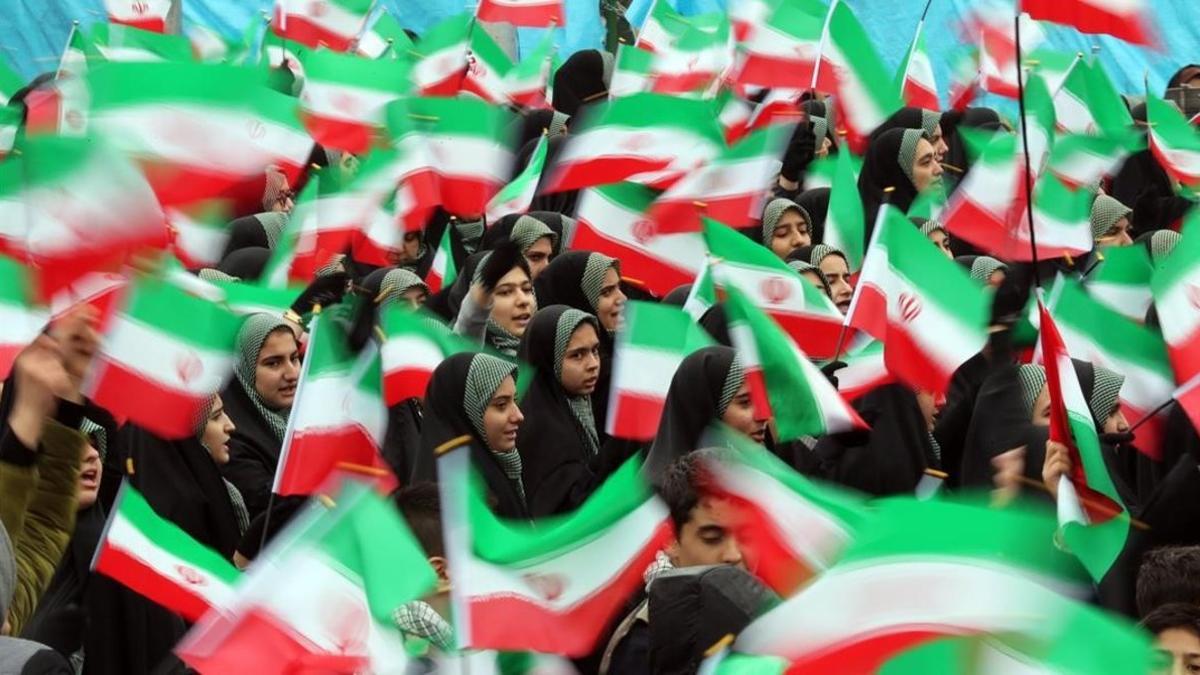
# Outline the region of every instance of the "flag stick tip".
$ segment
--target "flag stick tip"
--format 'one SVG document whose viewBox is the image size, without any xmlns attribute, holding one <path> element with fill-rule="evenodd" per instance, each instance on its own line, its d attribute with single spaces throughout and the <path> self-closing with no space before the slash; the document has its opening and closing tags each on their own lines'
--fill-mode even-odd
<svg viewBox="0 0 1200 675">
<path fill-rule="evenodd" d="M 435 457 L 439 457 L 458 448 L 469 444 L 471 439 L 469 435 L 464 434 L 449 440 L 436 447 L 434 450 Z"/>
<path fill-rule="evenodd" d="M 730 633 L 725 635 L 707 649 L 704 653 L 704 657 L 707 658 L 711 657 L 728 647 L 734 640 L 734 635 Z"/>
</svg>

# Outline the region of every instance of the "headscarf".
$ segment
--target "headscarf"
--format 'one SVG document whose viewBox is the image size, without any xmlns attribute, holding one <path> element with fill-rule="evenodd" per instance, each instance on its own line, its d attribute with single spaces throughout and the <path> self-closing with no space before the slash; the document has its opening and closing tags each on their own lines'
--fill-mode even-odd
<svg viewBox="0 0 1200 675">
<path fill-rule="evenodd" d="M 693 352 L 681 362 L 670 384 L 657 434 L 647 457 L 645 470 L 651 479 L 657 481 L 671 463 L 697 449 L 702 435 L 711 423 L 720 419 L 745 380 L 745 373 L 735 350 L 726 346 L 709 346 Z"/>
<path fill-rule="evenodd" d="M 1118 404 L 1120 391 L 1125 380 L 1124 376 L 1102 366 L 1092 364 L 1093 376 L 1091 391 L 1088 396 L 1088 405 L 1099 430 Z"/>
<path fill-rule="evenodd" d="M 264 247 L 250 247 L 233 251 L 218 264 L 217 271 L 243 281 L 256 281 L 260 278 L 271 255 L 271 251 Z"/>
<path fill-rule="evenodd" d="M 911 217 L 910 220 L 919 227 L 921 234 L 927 238 L 935 232 L 939 230 L 946 234 L 945 226 L 939 221 L 935 219 L 928 219 L 920 217 Z"/>
<path fill-rule="evenodd" d="M 1133 211 L 1113 197 L 1105 194 L 1098 194 L 1092 204 L 1090 219 L 1091 227 L 1094 240 L 1100 240 L 1121 218 L 1128 217 Z"/>
<path fill-rule="evenodd" d="M 563 304 L 593 314 L 597 311 L 600 293 L 605 275 L 608 269 L 616 269 L 619 276 L 620 264 L 618 260 L 603 254 L 585 251 L 569 251 L 555 258 L 535 281 L 535 288 L 540 305 Z"/>
<path fill-rule="evenodd" d="M 262 201 L 262 208 L 266 211 L 272 211 L 284 191 L 284 187 L 287 182 L 287 177 L 282 171 L 272 165 L 266 169 L 266 181 Z"/>
<path fill-rule="evenodd" d="M 545 221 L 532 214 L 509 214 L 490 224 L 480 243 L 480 250 L 490 250 L 506 239 L 516 242 L 522 254 L 543 237 L 550 237 L 552 256 L 559 252 L 560 234 Z"/>
<path fill-rule="evenodd" d="M 515 356 L 519 348 L 521 339 L 493 320 L 489 313 L 486 325 L 485 340 L 489 345 L 501 353 L 508 356 Z M 479 283 L 482 278 L 483 269 L 491 255 L 491 251 L 485 251 L 478 260 L 473 270 L 471 285 Z M 536 303 L 533 310 L 536 311 Z"/>
<path fill-rule="evenodd" d="M 811 236 L 814 243 L 823 243 L 824 233 L 829 204 L 830 188 L 823 187 L 806 190 L 799 195 L 795 201 L 808 215 Z"/>
<path fill-rule="evenodd" d="M 376 297 L 384 296 L 378 300 L 381 307 L 397 300 L 407 291 L 419 287 L 428 293 L 429 289 L 423 280 L 410 270 L 400 267 L 385 267 L 373 271 L 363 279 L 362 286 Z"/>
<path fill-rule="evenodd" d="M 692 289 L 692 284 L 683 284 L 673 289 L 663 296 L 661 300 L 662 304 L 680 307 L 684 307 Z"/>
<path fill-rule="evenodd" d="M 1172 230 L 1156 230 L 1139 237 L 1148 251 L 1152 262 L 1156 266 L 1161 265 L 1172 252 L 1181 240 L 1181 234 Z"/>
<path fill-rule="evenodd" d="M 522 338 L 520 357 L 534 368 L 535 376 L 521 404 L 526 417 L 519 432 L 518 444 L 522 449 L 524 464 L 523 476 L 528 493 L 530 513 L 535 517 L 557 513 L 576 505 L 572 492 L 579 477 L 574 475 L 601 451 L 590 395 L 572 396 L 561 386 L 562 362 L 572 334 L 583 324 L 591 324 L 600 335 L 600 325 L 595 316 L 560 304 L 539 309 Z"/>
<path fill-rule="evenodd" d="M 569 115 L 550 109 L 529 110 L 520 115 L 516 123 L 515 143 L 513 147 L 518 150 L 531 140 L 539 139 L 544 131 L 548 137 L 558 136 L 565 133 Z"/>
<path fill-rule="evenodd" d="M 894 113 L 870 134 L 869 139 L 873 140 L 884 133 L 893 129 L 918 129 L 926 139 L 932 140 L 935 136 L 942 118 L 942 113 L 921 108 L 911 106 L 902 108 Z"/>
<path fill-rule="evenodd" d="M 864 216 L 867 229 L 864 245 L 869 241 L 879 207 L 885 201 L 905 213 L 919 194 L 911 178 L 912 155 L 921 136 L 921 132 L 913 129 L 893 129 L 879 135 L 868 146 L 858 184 L 864 206 Z M 889 193 L 885 192 L 885 188 L 895 188 Z M 903 165 L 907 153 L 909 162 Z"/>
<path fill-rule="evenodd" d="M 562 65 L 554 75 L 552 104 L 554 109 L 572 118 L 589 103 L 601 100 L 607 95 L 612 73 L 614 61 L 611 53 L 590 49 L 575 52 Z"/>
<path fill-rule="evenodd" d="M 792 200 L 784 198 L 775 198 L 767 202 L 763 210 L 761 225 L 761 243 L 769 248 L 774 235 L 774 231 L 779 221 L 787 211 L 792 210 L 798 213 L 803 219 L 806 225 L 811 227 L 811 218 L 804 208 Z"/>
<path fill-rule="evenodd" d="M 270 249 L 274 249 L 288 221 L 288 213 L 269 211 L 235 219 L 229 223 L 228 228 L 229 237 L 224 251 L 221 257 L 225 258 L 234 251 L 251 247 L 260 247 Z"/>
<path fill-rule="evenodd" d="M 818 244 L 810 246 L 797 248 L 788 255 L 787 259 L 789 262 L 796 261 L 806 263 L 815 268 L 819 268 L 822 261 L 829 256 L 834 255 L 846 259 L 844 252 L 832 246 L 825 244 Z"/>
<path fill-rule="evenodd" d="M 256 390 L 256 371 L 258 357 L 269 335 L 277 330 L 284 329 L 293 335 L 291 326 L 280 317 L 262 313 L 250 315 L 243 324 L 237 335 L 237 343 L 239 358 L 235 366 L 235 376 L 260 416 L 268 424 L 278 440 L 282 441 L 286 430 L 287 422 L 287 411 L 282 412 L 268 406 Z"/>
<path fill-rule="evenodd" d="M 198 279 L 212 283 L 220 282 L 225 283 L 236 282 L 241 281 L 236 277 L 232 276 L 214 268 L 202 268 L 196 272 Z"/>
<path fill-rule="evenodd" d="M 519 451 L 495 453 L 488 448 L 483 423 L 483 415 L 494 393 L 506 376 L 518 377 L 516 365 L 490 355 L 479 353 L 459 353 L 444 360 L 432 373 L 425 399 L 425 413 L 421 436 L 421 448 L 416 461 L 415 479 L 420 480 L 436 480 L 436 449 L 449 441 L 461 436 L 470 436 L 472 463 L 482 476 L 495 503 L 493 510 L 498 516 L 510 518 L 527 518 L 528 514 L 521 475 L 521 457 Z"/>
<path fill-rule="evenodd" d="M 969 276 L 976 281 L 987 285 L 992 274 L 998 270 L 1007 270 L 1008 266 L 1004 263 L 992 257 L 980 255 L 971 260 L 968 267 L 969 271 Z"/>
<path fill-rule="evenodd" d="M 1019 384 L 1022 404 L 1028 415 L 1032 415 L 1036 401 L 1047 381 L 1047 375 L 1043 366 L 1034 364 L 1023 364 L 1017 370 L 1017 379 Z"/>
<path fill-rule="evenodd" d="M 811 272 L 816 274 L 821 284 L 823 291 L 827 296 L 832 295 L 828 280 L 820 268 L 810 263 L 803 260 L 791 260 L 787 263 L 790 268 L 799 273 Z"/>
</svg>

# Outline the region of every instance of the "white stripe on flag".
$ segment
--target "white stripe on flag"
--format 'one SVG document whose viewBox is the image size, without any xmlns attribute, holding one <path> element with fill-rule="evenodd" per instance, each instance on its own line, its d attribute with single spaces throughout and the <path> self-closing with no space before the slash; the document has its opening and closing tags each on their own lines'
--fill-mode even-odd
<svg viewBox="0 0 1200 675">
<path fill-rule="evenodd" d="M 123 314 L 119 314 L 113 317 L 108 336 L 103 342 L 102 351 L 107 357 L 158 386 L 196 397 L 206 397 L 219 390 L 230 375 L 236 358 L 230 353 L 212 351 L 175 339 L 171 335 Z"/>
<path fill-rule="evenodd" d="M 379 445 L 382 441 L 387 424 L 386 411 L 379 398 L 359 389 L 351 379 L 357 373 L 343 372 L 320 374 L 311 372 L 292 416 L 298 429 L 306 433 L 324 429 L 336 429 L 361 425 Z"/>
<path fill-rule="evenodd" d="M 220 608 L 228 608 L 236 596 L 232 587 L 223 579 L 162 547 L 148 537 L 124 516 L 118 512 L 114 516 L 107 532 L 106 544 L 139 561 L 185 591 L 204 598 L 210 605 Z M 184 577 L 180 570 L 187 570 L 190 575 L 197 575 L 202 579 L 196 582 L 190 577 Z"/>
<path fill-rule="evenodd" d="M 422 369 L 432 372 L 445 358 L 442 351 L 437 345 L 422 337 L 407 335 L 394 335 L 388 337 L 381 347 L 382 361 L 386 373 L 402 369 Z"/>
<path fill-rule="evenodd" d="M 305 81 L 301 99 L 305 109 L 314 114 L 325 118 L 365 124 L 383 124 L 383 109 L 386 104 L 398 98 L 398 93 L 334 82 L 315 81 L 311 77 Z"/>
<path fill-rule="evenodd" d="M 624 342 L 618 346 L 614 360 L 614 373 L 612 379 L 614 392 L 635 394 L 665 400 L 673 376 L 684 357 L 676 352 L 639 346 L 635 343 Z"/>
</svg>

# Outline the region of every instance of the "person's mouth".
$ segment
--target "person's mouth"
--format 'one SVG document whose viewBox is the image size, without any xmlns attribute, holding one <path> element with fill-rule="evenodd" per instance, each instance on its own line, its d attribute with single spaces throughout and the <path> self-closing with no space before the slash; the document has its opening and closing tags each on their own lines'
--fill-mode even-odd
<svg viewBox="0 0 1200 675">
<path fill-rule="evenodd" d="M 297 389 L 297 385 L 288 385 L 279 389 L 280 394 L 285 397 L 294 397 Z"/>
<path fill-rule="evenodd" d="M 585 380 L 583 384 L 585 388 L 590 388 L 595 387 L 598 381 L 598 377 L 590 377 Z"/>
<path fill-rule="evenodd" d="M 847 314 L 851 304 L 852 303 L 848 300 L 836 303 L 837 307 L 843 315 Z"/>
<path fill-rule="evenodd" d="M 765 439 L 765 428 L 760 428 L 749 435 L 754 441 L 758 443 L 762 443 Z"/>
<path fill-rule="evenodd" d="M 513 317 L 513 322 L 517 325 L 523 327 L 527 325 L 530 320 L 532 315 L 529 313 L 523 313 L 517 315 Z"/>
<path fill-rule="evenodd" d="M 80 478 L 81 486 L 88 489 L 92 489 L 98 487 L 98 469 L 86 469 L 81 474 Z"/>
<path fill-rule="evenodd" d="M 518 431 L 517 427 L 513 429 L 504 431 L 504 438 L 507 440 L 515 441 L 517 437 Z"/>
</svg>

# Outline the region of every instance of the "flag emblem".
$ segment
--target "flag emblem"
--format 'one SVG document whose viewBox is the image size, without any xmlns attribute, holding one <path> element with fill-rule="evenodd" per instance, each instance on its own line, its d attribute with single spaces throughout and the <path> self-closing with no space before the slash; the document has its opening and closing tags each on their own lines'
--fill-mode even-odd
<svg viewBox="0 0 1200 675">
<path fill-rule="evenodd" d="M 644 245 L 657 234 L 657 228 L 654 222 L 648 219 L 641 219 L 633 224 L 632 229 L 632 235 L 637 242 Z"/>
<path fill-rule="evenodd" d="M 899 305 L 901 313 L 901 317 L 905 323 L 910 323 L 918 317 L 923 308 L 920 298 L 914 294 L 906 293 L 901 293 L 899 297 Z"/>
<path fill-rule="evenodd" d="M 146 13 L 149 9 L 148 3 L 144 2 L 133 2 L 130 6 L 132 11 L 136 14 L 141 15 Z"/>
<path fill-rule="evenodd" d="M 1200 309 L 1200 286 L 1189 284 L 1186 290 L 1186 294 L 1191 305 L 1196 308 Z"/>
<path fill-rule="evenodd" d="M 791 286 L 786 279 L 781 276 L 776 275 L 768 277 L 761 282 L 760 287 L 760 292 L 770 304 L 779 304 L 785 302 L 791 296 L 792 290 Z"/>
<path fill-rule="evenodd" d="M 251 139 L 258 140 L 262 139 L 266 134 L 266 127 L 261 121 L 255 120 L 251 120 L 247 122 L 247 131 L 248 135 Z"/>
<path fill-rule="evenodd" d="M 561 596 L 565 590 L 566 580 L 562 575 L 556 574 L 542 574 L 533 573 L 523 575 L 523 579 L 529 586 L 533 590 L 548 602 L 552 602 Z"/>
<path fill-rule="evenodd" d="M 372 621 L 361 599 L 341 588 L 333 594 L 327 596 L 323 605 L 330 609 L 325 613 L 327 627 L 331 635 L 335 636 L 336 649 L 343 654 L 360 654 L 365 652 Z"/>
<path fill-rule="evenodd" d="M 206 577 L 193 567 L 181 564 L 176 564 L 175 569 L 181 579 L 191 586 L 203 586 L 208 583 Z"/>
<path fill-rule="evenodd" d="M 642 133 L 638 133 L 630 136 L 621 142 L 619 148 L 636 152 L 653 145 L 653 141 L 650 134 Z"/>
<path fill-rule="evenodd" d="M 189 350 L 180 354 L 176 363 L 176 373 L 182 383 L 186 385 L 190 383 L 203 374 L 203 364 L 198 356 L 195 352 Z"/>
<path fill-rule="evenodd" d="M 309 10 L 308 14 L 313 17 L 320 17 L 326 14 L 328 8 L 326 3 L 322 0 L 315 0 L 309 4 Z"/>
</svg>

